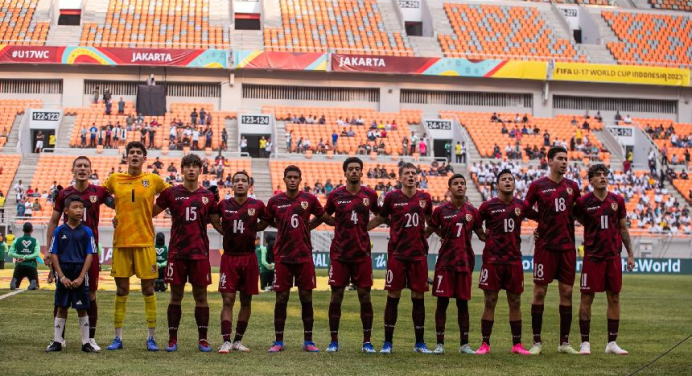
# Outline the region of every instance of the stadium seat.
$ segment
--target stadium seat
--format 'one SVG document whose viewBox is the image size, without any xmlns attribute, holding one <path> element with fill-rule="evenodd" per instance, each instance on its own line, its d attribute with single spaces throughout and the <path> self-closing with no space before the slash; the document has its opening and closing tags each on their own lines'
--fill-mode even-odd
<svg viewBox="0 0 692 376">
<path fill-rule="evenodd" d="M 0 0 L 0 40 L 2 40 L 2 44 L 6 44 L 28 46 L 44 46 L 48 34 L 50 22 L 40 22 L 33 16 L 40 0 Z"/>
<path fill-rule="evenodd" d="M 557 38 L 553 33 L 548 24 L 536 8 L 515 6 L 444 3 L 444 9 L 454 32 L 453 34 L 439 33 L 438 38 L 445 56 L 473 59 L 504 58 L 527 60 L 586 61 L 586 55 L 579 51 L 570 39 Z"/>
<path fill-rule="evenodd" d="M 12 183 L 21 160 L 21 155 L 8 155 L 0 155 L 0 191 L 6 199 L 11 193 Z"/>
<path fill-rule="evenodd" d="M 692 11 L 692 2 L 688 0 L 649 0 L 649 4 L 650 4 L 652 8 L 658 9 L 671 10 L 685 11 L 689 12 Z"/>
<path fill-rule="evenodd" d="M 398 32 L 387 32 L 377 0 L 342 1 L 336 0 L 280 0 L 282 26 L 278 28 L 264 28 L 264 44 L 267 51 L 322 52 L 330 52 L 399 56 L 415 56 L 406 36 Z"/>
<path fill-rule="evenodd" d="M 607 47 L 619 64 L 628 64 L 677 67 L 689 69 L 692 64 L 692 57 L 688 50 L 690 40 L 689 36 L 692 31 L 692 24 L 690 17 L 686 15 L 675 15 L 617 11 L 602 11 L 602 17 L 618 38 L 617 42 L 607 42 Z"/>
<path fill-rule="evenodd" d="M 42 107 L 42 101 L 37 99 L 27 100 L 14 100 L 2 99 L 0 102 L 0 149 L 4 146 L 10 133 L 12 130 L 13 125 L 16 116 L 24 113 L 27 108 L 33 108 L 37 109 Z"/>
</svg>

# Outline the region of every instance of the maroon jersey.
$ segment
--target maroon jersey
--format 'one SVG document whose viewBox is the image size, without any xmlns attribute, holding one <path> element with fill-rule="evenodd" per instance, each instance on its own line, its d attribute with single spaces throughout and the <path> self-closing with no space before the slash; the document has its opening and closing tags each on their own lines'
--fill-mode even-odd
<svg viewBox="0 0 692 376">
<path fill-rule="evenodd" d="M 522 199 L 514 198 L 508 203 L 503 202 L 497 197 L 483 203 L 479 210 L 481 220 L 485 222 L 487 238 L 485 244 L 483 252 L 483 263 L 494 264 L 502 264 L 506 265 L 521 264 L 522 259 L 521 246 L 521 226 L 524 218 L 535 218 L 535 211 L 527 206 L 527 205 Z"/>
<path fill-rule="evenodd" d="M 98 227 L 100 216 L 100 205 L 105 203 L 107 199 L 111 197 L 110 193 L 104 187 L 88 184 L 86 190 L 82 192 L 71 186 L 60 191 L 56 199 L 53 209 L 60 213 L 64 212 L 65 199 L 70 196 L 75 195 L 79 196 L 84 203 L 85 207 L 83 221 L 92 231 L 94 235 L 95 241 L 98 245 L 99 240 Z M 63 217 L 65 223 L 68 221 L 66 213 Z"/>
<path fill-rule="evenodd" d="M 578 186 L 574 181 L 565 178 L 560 183 L 556 183 L 547 177 L 543 177 L 531 183 L 526 198 L 528 206 L 532 207 L 537 203 L 539 238 L 536 242 L 536 249 L 552 251 L 575 251 L 575 236 L 574 219 L 572 211 L 574 204 L 581 195 Z"/>
<path fill-rule="evenodd" d="M 220 201 L 218 204 L 218 212 L 221 217 L 224 234 L 223 240 L 224 256 L 255 254 L 255 240 L 257 233 L 258 220 L 262 220 L 269 221 L 263 201 L 249 198 L 241 205 L 233 198 Z"/>
<path fill-rule="evenodd" d="M 169 244 L 168 259 L 204 260 L 209 258 L 209 241 L 207 233 L 207 225 L 210 221 L 209 215 L 218 214 L 217 207 L 213 193 L 201 187 L 194 191 L 190 191 L 182 185 L 177 185 L 165 189 L 156 200 L 156 205 L 163 209 L 169 208 L 172 219 L 171 238 Z"/>
<path fill-rule="evenodd" d="M 367 187 L 362 187 L 355 195 L 350 193 L 344 185 L 331 192 L 328 197 L 325 208 L 326 212 L 330 215 L 335 214 L 335 235 L 331 243 L 330 258 L 345 262 L 356 262 L 370 256 L 371 244 L 367 228 L 370 210 L 376 214 L 379 210 L 377 192 Z"/>
<path fill-rule="evenodd" d="M 432 215 L 432 201 L 429 194 L 418 189 L 412 197 L 407 196 L 399 189 L 390 192 L 385 196 L 383 205 L 379 213 L 383 218 L 391 217 L 390 238 L 388 245 L 388 256 L 407 261 L 418 261 L 426 258 L 428 251 L 428 244 L 425 238 L 425 226 L 426 218 Z"/>
<path fill-rule="evenodd" d="M 603 202 L 592 193 L 579 198 L 575 206 L 575 215 L 582 218 L 584 226 L 584 256 L 597 261 L 602 260 L 611 259 L 619 257 L 622 249 L 622 242 L 620 220 L 626 217 L 626 211 L 624 199 L 620 196 L 609 191 Z"/>
<path fill-rule="evenodd" d="M 482 223 L 479 215 L 479 211 L 473 205 L 466 201 L 463 208 L 466 212 L 470 213 L 473 217 L 473 222 L 470 226 L 466 226 L 463 230 L 467 232 L 466 241 L 466 250 L 469 260 L 469 271 L 472 272 L 475 266 L 475 254 L 472 247 L 472 236 L 471 232 L 476 229 L 482 227 Z"/>
<path fill-rule="evenodd" d="M 312 262 L 312 249 L 309 220 L 311 215 L 318 217 L 322 216 L 325 212 L 323 207 L 314 195 L 301 191 L 295 198 L 291 199 L 284 193 L 272 197 L 267 204 L 267 212 L 270 218 L 274 218 L 278 232 L 276 241 L 273 250 L 276 262 L 287 264 L 296 264 Z"/>
<path fill-rule="evenodd" d="M 472 230 L 480 227 L 480 221 L 478 220 L 477 211 L 469 209 L 473 208 L 464 204 L 460 207 L 457 207 L 450 202 L 445 202 L 434 210 L 429 224 L 440 229 L 441 237 L 441 245 L 436 263 L 435 270 L 446 270 L 460 272 L 470 272 L 469 257 L 473 257 L 473 253 L 467 251 L 467 245 L 470 241 L 472 234 Z"/>
</svg>

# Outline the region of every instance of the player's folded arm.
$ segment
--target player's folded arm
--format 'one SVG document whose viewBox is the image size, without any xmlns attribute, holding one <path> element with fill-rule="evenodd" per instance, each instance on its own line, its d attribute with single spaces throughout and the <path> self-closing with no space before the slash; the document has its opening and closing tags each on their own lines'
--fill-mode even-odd
<svg viewBox="0 0 692 376">
<path fill-rule="evenodd" d="M 219 214 L 210 214 L 209 217 L 209 221 L 212 226 L 217 232 L 223 236 L 224 236 L 224 231 L 221 222 L 221 218 Z"/>
<path fill-rule="evenodd" d="M 373 218 L 368 224 L 367 229 L 369 231 L 377 227 L 386 222 L 387 218 L 382 216 L 383 215 L 379 214 Z"/>
</svg>

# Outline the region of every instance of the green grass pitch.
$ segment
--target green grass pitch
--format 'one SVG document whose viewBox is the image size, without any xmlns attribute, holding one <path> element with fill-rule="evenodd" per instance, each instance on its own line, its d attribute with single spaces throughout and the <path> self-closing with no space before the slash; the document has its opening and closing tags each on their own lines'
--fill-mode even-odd
<svg viewBox="0 0 692 376">
<path fill-rule="evenodd" d="M 146 333 L 142 300 L 136 291 L 129 298 L 124 331 L 124 350 L 110 353 L 105 348 L 112 338 L 112 316 L 114 292 L 100 292 L 97 341 L 104 349 L 101 354 L 83 354 L 79 349 L 79 336 L 75 311 L 70 312 L 67 331 L 68 347 L 61 353 L 45 354 L 44 350 L 52 337 L 52 291 L 26 292 L 0 300 L 0 368 L 5 375 L 59 375 L 76 374 L 105 375 L 158 375 L 162 376 L 220 374 L 249 375 L 596 375 L 627 375 L 650 361 L 692 333 L 692 276 L 668 276 L 626 275 L 621 296 L 622 314 L 618 343 L 630 352 L 629 356 L 608 356 L 604 354 L 606 339 L 605 296 L 600 294 L 594 303 L 591 336 L 592 356 L 570 356 L 556 353 L 558 332 L 557 293 L 555 284 L 549 288 L 543 327 L 544 352 L 538 357 L 524 357 L 508 353 L 511 346 L 506 304 L 502 293 L 496 314 L 492 343 L 492 354 L 485 356 L 463 356 L 456 353 L 459 335 L 454 304 L 449 305 L 445 356 L 421 355 L 412 353 L 413 337 L 409 292 L 402 296 L 392 356 L 366 355 L 359 352 L 362 336 L 356 292 L 348 291 L 344 302 L 340 334 L 341 352 L 334 354 L 309 354 L 301 352 L 302 328 L 297 293 L 291 295 L 285 337 L 286 351 L 279 354 L 266 353 L 273 339 L 273 293 L 264 293 L 254 298 L 252 317 L 244 341 L 252 353 L 221 355 L 215 352 L 221 342 L 219 316 L 221 305 L 220 295 L 215 292 L 209 294 L 211 313 L 209 336 L 215 351 L 209 354 L 198 353 L 196 344 L 197 334 L 194 322 L 192 297 L 189 293 L 183 302 L 183 316 L 179 336 L 179 351 L 175 353 L 149 353 L 144 349 Z M 638 375 L 680 375 L 692 373 L 692 340 L 688 340 L 643 371 Z M 330 341 L 327 318 L 329 291 L 314 293 L 315 318 L 314 340 L 323 351 Z M 482 292 L 475 287 L 470 305 L 472 348 L 480 346 L 480 317 L 482 310 Z M 383 337 L 382 326 L 385 292 L 376 290 L 373 294 L 374 316 L 373 343 L 378 350 Z M 167 293 L 158 293 L 158 344 L 163 349 L 167 340 L 166 308 L 168 301 Z M 530 307 L 532 287 L 528 285 L 523 298 L 523 343 L 528 346 L 531 342 Z M 426 302 L 426 341 L 432 347 L 435 343 L 434 318 L 435 299 L 427 293 Z M 580 342 L 577 313 L 579 297 L 575 288 L 571 341 L 576 348 Z M 7 294 L 9 290 L 0 290 L 0 295 Z M 530 274 L 524 279 L 530 283 Z"/>
</svg>

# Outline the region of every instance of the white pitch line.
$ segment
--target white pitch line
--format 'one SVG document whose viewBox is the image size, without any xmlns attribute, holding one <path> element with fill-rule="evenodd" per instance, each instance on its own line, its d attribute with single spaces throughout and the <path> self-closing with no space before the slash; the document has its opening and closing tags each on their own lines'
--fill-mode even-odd
<svg viewBox="0 0 692 376">
<path fill-rule="evenodd" d="M 9 297 L 13 296 L 26 291 L 26 290 L 21 289 L 23 290 L 19 290 L 8 293 L 4 295 L 0 296 L 0 300 L 2 300 Z"/>
</svg>

